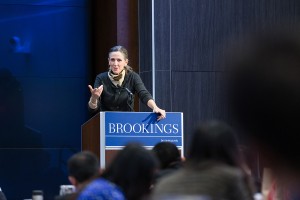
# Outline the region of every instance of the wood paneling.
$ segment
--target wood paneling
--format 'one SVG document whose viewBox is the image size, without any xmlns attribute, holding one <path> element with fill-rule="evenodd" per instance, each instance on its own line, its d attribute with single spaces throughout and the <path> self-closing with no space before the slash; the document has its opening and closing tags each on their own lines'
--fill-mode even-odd
<svg viewBox="0 0 300 200">
<path fill-rule="evenodd" d="M 90 42 L 91 46 L 91 65 L 90 69 L 91 79 L 92 84 L 95 79 L 96 75 L 108 69 L 108 52 L 111 47 L 116 45 L 117 41 L 117 16 L 116 12 L 117 8 L 117 0 L 104 1 L 90 1 L 91 17 L 90 15 L 91 21 L 91 38 Z"/>
<path fill-rule="evenodd" d="M 91 12 L 90 16 L 91 26 L 91 38 L 90 42 L 91 50 L 91 61 L 89 83 L 93 85 L 96 75 L 100 73 L 108 70 L 108 52 L 112 46 L 121 45 L 128 49 L 129 57 L 129 64 L 135 71 L 139 72 L 139 67 L 138 24 L 138 0 L 111 0 L 107 1 L 103 0 L 97 0 L 95 1 L 89 1 L 89 5 Z M 138 101 L 134 101 L 137 102 L 134 106 L 135 110 L 139 110 Z"/>
<path fill-rule="evenodd" d="M 225 95 L 224 88 L 220 87 L 222 85 L 224 79 L 222 73 L 218 72 L 172 72 L 172 88 L 173 92 L 172 95 L 173 105 L 172 112 L 184 112 L 184 129 L 185 137 L 188 137 L 192 130 L 196 127 L 199 122 L 205 121 L 211 119 L 217 119 L 222 120 L 227 118 L 228 108 L 226 101 Z"/>
<path fill-rule="evenodd" d="M 152 71 L 152 48 L 151 50 L 152 41 L 151 22 L 152 24 L 151 13 L 151 1 L 147 0 L 139 0 L 138 8 L 139 12 L 138 11 L 138 16 L 139 24 L 138 22 L 139 28 L 139 62 L 139 69 L 140 73 Z"/>
<path fill-rule="evenodd" d="M 82 130 L 81 141 L 81 149 L 84 150 L 90 151 L 94 153 L 100 158 L 100 113 L 99 113 L 82 125 L 81 130 Z"/>
<path fill-rule="evenodd" d="M 175 100 L 172 97 L 173 89 L 171 81 L 172 79 L 172 75 L 170 70 L 167 70 L 163 71 L 157 71 L 155 72 L 156 76 L 156 86 L 155 84 L 156 90 L 156 96 L 155 101 L 156 101 L 158 106 L 167 111 L 171 111 L 172 109 L 173 100 Z"/>
<path fill-rule="evenodd" d="M 261 31 L 274 26 L 278 23 L 284 21 L 292 24 L 298 22 L 300 18 L 300 1 L 296 0 L 242 0 L 167 0 L 154 0 L 154 5 L 155 21 L 154 25 L 155 39 L 156 100 L 157 104 L 168 111 L 179 111 L 184 113 L 184 119 L 185 135 L 189 134 L 199 121 L 211 119 L 224 119 L 229 118 L 229 113 L 228 105 L 225 101 L 225 85 L 221 84 L 224 74 L 224 64 L 222 60 L 228 52 L 227 51 L 233 41 L 237 41 L 245 35 L 245 33 Z M 151 1 L 144 0 L 140 0 L 139 10 L 140 8 L 140 49 L 150 52 L 140 54 L 140 58 L 143 62 L 144 66 L 151 66 L 150 53 L 151 49 L 151 19 Z M 146 77 L 147 74 L 143 73 L 143 80 L 152 85 L 151 79 Z M 144 67 L 145 71 L 150 69 Z"/>
<path fill-rule="evenodd" d="M 150 93 L 151 95 L 152 93 L 152 71 L 147 71 L 149 72 L 140 72 L 141 79 L 142 79 L 144 83 L 146 88 Z M 151 112 L 150 108 L 145 105 L 144 104 L 140 102 L 139 105 L 139 111 Z"/>
<path fill-rule="evenodd" d="M 172 65 L 171 64 L 171 50 L 172 52 L 171 45 L 171 29 L 170 25 L 171 21 L 170 22 L 171 12 L 171 0 L 166 0 L 162 1 L 155 1 L 154 6 L 154 11 L 155 33 L 154 31 L 155 39 L 155 70 L 171 70 Z"/>
</svg>

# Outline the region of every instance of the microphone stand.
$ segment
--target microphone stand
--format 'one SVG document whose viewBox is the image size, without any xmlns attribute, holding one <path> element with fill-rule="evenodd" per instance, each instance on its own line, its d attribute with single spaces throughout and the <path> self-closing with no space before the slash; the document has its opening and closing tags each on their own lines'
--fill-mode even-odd
<svg viewBox="0 0 300 200">
<path fill-rule="evenodd" d="M 130 109 L 130 111 L 134 111 L 133 107 L 132 106 L 133 98 L 133 94 L 132 93 L 128 93 L 129 98 L 127 100 L 127 104 Z"/>
<path fill-rule="evenodd" d="M 128 95 L 127 104 L 130 110 L 130 111 L 134 111 L 134 110 L 131 104 L 132 104 L 133 100 L 133 94 L 128 88 L 120 86 L 121 85 L 117 85 L 117 87 L 121 89 L 125 89 L 126 90 Z"/>
</svg>

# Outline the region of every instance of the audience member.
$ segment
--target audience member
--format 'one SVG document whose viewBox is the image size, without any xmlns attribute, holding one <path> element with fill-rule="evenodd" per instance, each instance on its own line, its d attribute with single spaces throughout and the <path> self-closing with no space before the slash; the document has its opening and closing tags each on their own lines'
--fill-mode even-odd
<svg viewBox="0 0 300 200">
<path fill-rule="evenodd" d="M 253 193 L 249 178 L 249 177 L 244 170 L 234 132 L 228 125 L 220 122 L 213 121 L 200 125 L 194 132 L 189 145 L 186 160 L 186 164 L 183 168 L 164 178 L 155 186 L 153 196 L 154 199 L 162 199 L 166 196 L 180 195 L 190 195 L 200 197 L 207 197 L 212 200 L 228 199 L 233 200 L 247 200 L 253 199 Z"/>
<path fill-rule="evenodd" d="M 90 199 L 88 200 L 99 199 L 107 200 L 110 199 L 123 200 L 124 196 L 120 189 L 116 185 L 101 177 L 99 177 L 99 172 L 100 170 L 99 165 L 99 161 L 96 155 L 91 152 L 85 151 L 76 154 L 71 157 L 68 162 L 69 178 L 70 182 L 76 187 L 77 193 L 61 197 L 64 199 L 74 199 L 83 200 Z"/>
<path fill-rule="evenodd" d="M 75 186 L 77 191 L 83 188 L 85 184 L 89 182 L 93 179 L 96 178 L 99 174 L 99 161 L 97 157 L 94 153 L 87 151 L 83 151 L 73 155 L 68 161 L 68 168 L 69 174 L 68 178 L 71 184 Z"/>
<path fill-rule="evenodd" d="M 293 26 L 283 26 L 278 30 L 273 30 L 267 33 L 257 34 L 250 40 L 243 44 L 244 49 L 239 48 L 235 53 L 234 63 L 230 63 L 231 74 L 230 95 L 235 118 L 244 134 L 249 137 L 258 148 L 264 162 L 264 166 L 271 168 L 273 172 L 277 177 L 275 178 L 277 186 L 285 182 L 284 188 L 289 188 L 283 193 L 289 193 L 289 196 L 295 195 L 296 191 L 288 191 L 300 187 L 300 175 L 299 170 L 300 166 L 299 139 L 298 134 L 300 131 L 299 121 L 300 109 L 300 44 L 299 30 L 292 30 Z M 287 177 L 293 177 L 293 179 L 286 181 Z M 293 199 L 288 197 L 284 199 Z M 243 52 L 238 54 L 236 52 Z"/>
<path fill-rule="evenodd" d="M 124 193 L 127 200 L 135 200 L 146 199 L 150 193 L 150 190 L 154 180 L 154 174 L 158 167 L 158 162 L 152 152 L 146 149 L 140 145 L 131 143 L 127 145 L 123 150 L 119 152 L 108 168 L 106 169 L 102 175 L 104 178 L 116 184 L 121 187 Z"/>
<path fill-rule="evenodd" d="M 84 151 L 73 155 L 68 161 L 69 180 L 76 188 L 76 192 L 74 193 L 61 196 L 57 197 L 56 200 L 61 200 L 90 199 L 96 199 L 101 197 L 103 199 L 124 199 L 122 192 L 112 183 L 102 178 L 98 178 L 100 169 L 99 166 L 99 161 L 97 157 L 94 153 L 88 151 Z"/>
<path fill-rule="evenodd" d="M 180 152 L 176 146 L 175 144 L 168 142 L 160 142 L 155 145 L 152 150 L 158 159 L 159 161 L 160 166 L 160 170 L 156 173 L 156 180 L 169 174 L 170 174 L 178 169 L 182 167 L 182 162 Z"/>
</svg>

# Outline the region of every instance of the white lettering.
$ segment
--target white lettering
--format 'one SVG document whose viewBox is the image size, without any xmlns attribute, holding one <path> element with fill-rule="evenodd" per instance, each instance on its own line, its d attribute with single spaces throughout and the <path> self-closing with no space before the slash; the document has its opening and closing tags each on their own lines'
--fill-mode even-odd
<svg viewBox="0 0 300 200">
<path fill-rule="evenodd" d="M 109 133 L 115 133 L 115 124 L 111 123 L 109 123 Z"/>
<path fill-rule="evenodd" d="M 123 133 L 122 126 L 122 124 L 120 123 L 116 123 L 117 127 L 116 129 L 117 129 L 116 133 L 119 133 L 120 130 L 120 133 Z"/>
<path fill-rule="evenodd" d="M 131 124 L 127 123 L 125 125 L 124 123 L 123 129 L 125 133 L 131 133 L 132 132 L 132 128 Z M 126 127 L 128 127 L 128 130 L 126 130 Z"/>
<path fill-rule="evenodd" d="M 161 139 L 161 142 L 178 142 L 178 140 L 176 139 Z"/>
<path fill-rule="evenodd" d="M 168 124 L 164 125 L 163 129 L 165 133 L 171 133 L 172 132 L 171 125 L 172 124 Z M 171 128 L 167 129 L 167 126 Z"/>
<path fill-rule="evenodd" d="M 141 133 L 142 129 L 142 128 L 141 124 L 140 124 L 137 123 L 133 125 L 133 132 L 136 133 Z M 137 128 L 136 129 L 136 127 L 137 127 Z M 139 130 L 136 130 L 137 129 Z"/>
<path fill-rule="evenodd" d="M 124 124 L 120 123 L 109 123 L 109 133 L 160 133 L 171 134 L 175 134 L 179 133 L 179 124 L 146 124 L 140 123 L 142 124 L 137 123 L 133 124 L 127 123 Z"/>
<path fill-rule="evenodd" d="M 173 129 L 174 129 L 173 133 L 175 134 L 179 132 L 178 128 L 178 124 L 173 124 Z"/>
<path fill-rule="evenodd" d="M 147 129 L 148 124 L 141 124 L 141 130 L 139 130 L 143 133 L 149 133 L 149 131 Z"/>
<path fill-rule="evenodd" d="M 161 132 L 159 133 L 163 133 L 163 124 L 161 124 L 162 126 L 161 127 L 157 124 L 155 124 L 155 133 L 157 133 L 157 129 Z"/>
</svg>

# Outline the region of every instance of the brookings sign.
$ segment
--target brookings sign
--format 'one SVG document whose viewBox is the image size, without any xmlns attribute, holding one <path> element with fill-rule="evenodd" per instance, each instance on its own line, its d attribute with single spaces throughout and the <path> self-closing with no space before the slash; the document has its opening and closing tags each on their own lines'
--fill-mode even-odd
<svg viewBox="0 0 300 200">
<path fill-rule="evenodd" d="M 159 142 L 165 141 L 174 143 L 178 148 L 182 149 L 183 143 L 183 114 L 178 112 L 167 112 L 167 118 L 157 122 L 157 114 L 148 112 L 102 112 L 101 115 L 101 133 L 105 133 L 105 145 L 107 149 L 117 149 L 121 148 L 130 142 L 136 142 L 140 143 L 146 147 L 152 147 Z"/>
</svg>

